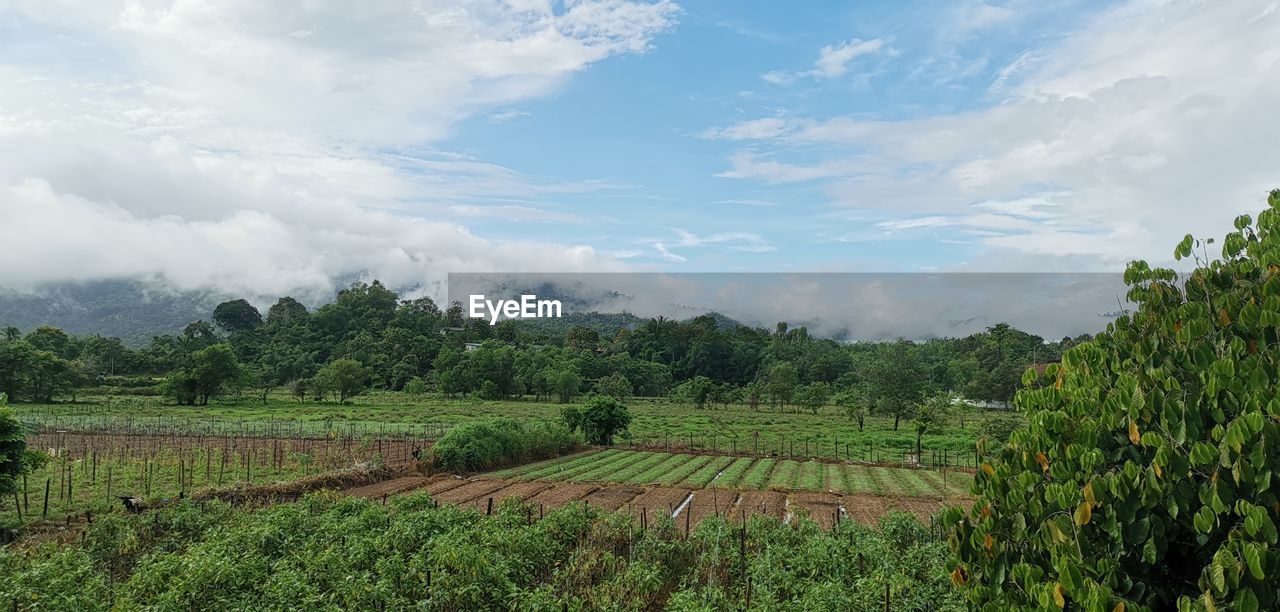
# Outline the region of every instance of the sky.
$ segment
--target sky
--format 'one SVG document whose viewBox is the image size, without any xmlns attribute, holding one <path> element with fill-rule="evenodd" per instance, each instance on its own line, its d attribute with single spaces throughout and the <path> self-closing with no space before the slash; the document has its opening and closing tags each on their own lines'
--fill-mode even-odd
<svg viewBox="0 0 1280 612">
<path fill-rule="evenodd" d="M 133 277 L 181 289 L 213 288 L 248 296 L 331 293 L 338 279 L 379 277 L 392 286 L 432 290 L 450 272 L 668 271 L 672 272 L 991 271 L 1118 272 L 1132 258 L 1167 264 L 1182 235 L 1222 236 L 1236 215 L 1261 210 L 1267 190 L 1280 186 L 1280 11 L 1271 0 L 1066 0 L 829 2 L 613 0 L 371 0 L 367 2 L 252 0 L 0 0 L 0 252 L 0 286 L 27 288 L 57 282 Z"/>
</svg>

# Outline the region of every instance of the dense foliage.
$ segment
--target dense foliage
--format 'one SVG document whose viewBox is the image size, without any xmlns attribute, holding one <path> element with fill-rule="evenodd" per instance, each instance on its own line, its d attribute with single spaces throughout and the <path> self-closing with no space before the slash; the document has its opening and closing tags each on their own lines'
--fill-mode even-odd
<svg viewBox="0 0 1280 612">
<path fill-rule="evenodd" d="M 616 434 L 626 431 L 631 422 L 631 416 L 625 405 L 616 397 L 605 395 L 592 396 L 582 407 L 566 407 L 562 412 L 562 420 L 569 429 L 576 432 L 580 431 L 588 443 L 598 445 L 611 445 Z"/>
<path fill-rule="evenodd" d="M 0 392 L 0 495 L 2 500 L 14 492 L 16 479 L 24 473 L 28 466 L 28 452 L 26 448 L 25 431 L 12 410 L 6 406 L 7 400 L 6 395 Z"/>
<path fill-rule="evenodd" d="M 554 457 L 576 449 L 580 444 L 578 439 L 566 428 L 558 424 L 543 422 L 522 423 L 512 419 L 503 419 L 465 424 L 452 428 L 432 446 L 433 461 L 439 468 L 458 471 L 479 471 L 514 463 Z"/>
<path fill-rule="evenodd" d="M 957 391 L 971 399 L 998 402 L 1010 400 L 1021 370 L 1032 363 L 1051 361 L 1079 338 L 1050 342 L 1002 324 L 970 337 L 922 342 L 844 343 L 811 337 L 805 328 L 780 324 L 772 330 L 743 326 L 713 314 L 682 321 L 601 316 L 568 329 L 529 321 L 505 321 L 491 327 L 487 321 L 464 319 L 459 305 L 442 311 L 430 298 L 406 300 L 376 282 L 352 286 L 313 312 L 292 298 L 282 298 L 262 316 L 247 300 L 227 301 L 213 310 L 213 324 L 196 320 L 178 334 L 159 336 L 141 348 L 128 348 L 119 339 L 71 336 L 46 326 L 25 335 L 11 327 L 0 340 L 0 388 L 15 399 L 45 403 L 87 387 L 99 395 L 165 395 L 177 404 L 202 405 L 221 394 L 253 394 L 265 401 L 272 388 L 287 387 L 298 400 L 345 400 L 370 388 L 438 392 L 448 397 L 469 396 L 490 400 L 529 399 L 570 403 L 589 393 L 618 397 L 671 397 L 701 408 L 734 403 L 818 411 L 836 396 L 860 398 L 861 410 L 910 421 L 921 398 L 934 391 Z M 601 334 L 600 326 L 614 323 L 623 325 Z"/>
<path fill-rule="evenodd" d="M 975 488 L 980 496 L 967 518 L 952 510 L 947 518 L 956 524 L 952 544 L 958 557 L 952 576 L 973 603 L 991 611 L 1025 607 L 1097 609 L 1261 610 L 1280 607 L 1280 548 L 1276 548 L 1280 515 L 1280 375 L 1280 191 L 1275 191 L 1255 224 L 1243 215 L 1222 244 L 1221 258 L 1208 262 L 1208 242 L 1187 237 L 1174 252 L 1179 259 L 1196 254 L 1199 266 L 1186 276 L 1135 261 L 1124 274 L 1136 311 L 1124 315 L 1093 341 L 1067 351 L 1060 364 L 1045 369 L 1044 384 L 1020 391 L 1016 401 L 1029 420 L 978 473 Z"/>
<path fill-rule="evenodd" d="M 669 517 L 643 528 L 623 513 L 602 513 L 575 503 L 538 519 L 538 509 L 513 503 L 501 504 L 492 516 L 448 506 L 435 508 L 425 494 L 394 498 L 387 505 L 318 493 L 299 502 L 247 513 L 214 503 L 203 506 L 184 504 L 145 516 L 105 516 L 87 528 L 82 544 L 0 548 L 0 603 L 16 602 L 19 609 L 293 609 L 562 610 L 605 609 L 742 610 L 749 585 L 752 610 L 882 610 L 887 593 L 894 610 L 963 610 L 945 575 L 946 549 L 909 515 L 889 514 L 877 530 L 847 520 L 830 533 L 804 519 L 787 526 L 771 518 L 752 518 L 744 532 L 717 517 L 701 522 L 686 539 Z"/>
</svg>

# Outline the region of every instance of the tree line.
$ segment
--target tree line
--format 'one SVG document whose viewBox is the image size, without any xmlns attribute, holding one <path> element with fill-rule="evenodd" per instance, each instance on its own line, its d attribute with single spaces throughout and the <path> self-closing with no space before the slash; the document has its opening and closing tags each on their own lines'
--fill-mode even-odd
<svg viewBox="0 0 1280 612">
<path fill-rule="evenodd" d="M 9 327 L 0 341 L 0 386 L 12 399 L 47 403 L 87 386 L 148 387 L 148 379 L 163 379 L 153 390 L 181 404 L 201 405 L 223 393 L 266 395 L 284 386 L 299 400 L 344 400 L 369 388 L 499 400 L 528 398 L 566 403 L 590 393 L 620 397 L 671 397 L 701 407 L 735 403 L 776 410 L 816 410 L 833 402 L 859 421 L 869 413 L 909 419 L 928 393 L 950 391 L 981 402 L 1009 402 L 1026 367 L 1058 360 L 1062 351 L 1086 337 L 1049 341 L 1001 323 L 969 337 L 910 341 L 844 343 L 810 336 L 806 328 L 779 323 L 774 329 L 746 326 L 709 314 L 682 321 L 657 317 L 604 334 L 584 324 L 563 331 L 509 320 L 490 326 L 487 321 L 465 318 L 459 304 L 443 310 L 429 298 L 403 299 L 377 281 L 356 284 L 340 292 L 333 302 L 311 310 L 291 297 L 281 298 L 263 314 L 245 299 L 227 301 L 215 307 L 210 321 L 194 321 L 177 334 L 158 335 L 143 347 L 129 347 L 116 338 L 69 335 L 53 327 L 41 327 L 25 335 Z"/>
</svg>

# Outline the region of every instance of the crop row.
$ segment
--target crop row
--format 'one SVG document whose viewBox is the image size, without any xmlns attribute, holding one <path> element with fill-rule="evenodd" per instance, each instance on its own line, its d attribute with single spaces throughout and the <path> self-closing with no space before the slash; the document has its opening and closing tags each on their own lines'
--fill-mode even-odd
<svg viewBox="0 0 1280 612">
<path fill-rule="evenodd" d="M 830 491 L 840 493 L 868 493 L 909 496 L 936 497 L 962 493 L 968 489 L 972 477 L 965 473 L 781 459 L 700 455 L 611 449 L 569 456 L 491 473 L 491 476 L 527 481 L 538 480 L 615 483 L 674 486 L 695 489 L 707 487 L 787 491 Z"/>
</svg>

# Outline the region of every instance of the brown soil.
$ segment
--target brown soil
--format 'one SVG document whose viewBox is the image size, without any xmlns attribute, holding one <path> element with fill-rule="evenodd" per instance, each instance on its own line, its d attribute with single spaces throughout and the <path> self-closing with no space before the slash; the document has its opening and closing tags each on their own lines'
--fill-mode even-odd
<svg viewBox="0 0 1280 612">
<path fill-rule="evenodd" d="M 836 515 L 843 501 L 840 496 L 830 493 L 806 492 L 798 492 L 789 494 L 789 510 L 795 518 L 807 514 L 809 518 L 813 520 L 826 529 L 830 529 L 836 521 Z"/>
<path fill-rule="evenodd" d="M 709 516 L 718 515 L 723 516 L 731 512 L 738 498 L 738 493 L 732 490 L 710 489 L 694 491 L 694 496 L 686 511 L 691 512 L 691 521 L 696 523 Z"/>
<path fill-rule="evenodd" d="M 441 476 L 432 477 L 420 476 L 407 476 L 347 490 L 348 495 L 372 499 L 380 498 L 384 495 L 393 495 L 406 493 L 423 487 L 431 483 L 433 479 L 440 479 Z"/>
<path fill-rule="evenodd" d="M 780 519 L 784 516 L 786 501 L 786 494 L 773 491 L 752 491 L 742 491 L 735 510 L 730 516 L 735 520 L 740 521 L 743 515 L 765 515 Z"/>
<path fill-rule="evenodd" d="M 213 436 L 130 434 L 79 432 L 42 432 L 26 436 L 30 448 L 66 455 L 71 460 L 96 457 L 134 458 L 151 457 L 161 452 L 190 456 L 209 450 L 236 459 L 248 454 L 257 465 L 266 466 L 285 461 L 293 455 L 304 454 L 310 456 L 314 465 L 320 468 L 340 467 L 381 455 L 387 466 L 397 468 L 417 463 L 412 453 L 430 448 L 431 442 L 373 438 L 365 440 L 347 438 L 288 438 L 245 435 Z M 221 460 L 214 458 L 212 469 L 216 471 Z"/>
<path fill-rule="evenodd" d="M 434 480 L 425 487 L 432 496 L 436 496 L 452 489 L 465 485 L 470 481 L 451 475 L 446 475 L 438 480 Z"/>
<path fill-rule="evenodd" d="M 589 494 L 585 499 L 591 507 L 611 511 L 617 510 L 642 493 L 644 489 L 634 486 L 609 486 L 597 490 Z"/>
<path fill-rule="evenodd" d="M 581 499 L 597 489 L 599 485 L 584 483 L 567 483 L 565 484 L 556 484 L 531 499 L 531 503 L 538 504 L 547 509 L 556 508 Z"/>
<path fill-rule="evenodd" d="M 500 481 L 472 481 L 458 487 L 453 488 L 433 496 L 437 500 L 442 503 L 461 504 L 489 495 L 505 487 L 507 483 Z"/>
<path fill-rule="evenodd" d="M 491 481 L 504 485 L 500 489 L 477 497 L 466 503 L 459 504 L 468 507 L 473 507 L 479 511 L 483 512 L 487 511 L 489 500 L 493 500 L 494 509 L 498 507 L 504 500 L 511 498 L 527 500 L 554 485 L 551 483 L 537 482 L 509 484 L 503 481 Z"/>
<path fill-rule="evenodd" d="M 689 495 L 691 491 L 686 489 L 665 487 L 648 487 L 646 491 L 631 501 L 629 506 L 633 515 L 639 515 L 643 509 L 650 518 L 664 514 L 669 517 L 673 512 Z"/>
<path fill-rule="evenodd" d="M 931 515 L 948 506 L 958 504 L 964 506 L 970 505 L 971 500 L 957 498 L 949 500 L 942 500 L 926 498 L 877 496 L 864 494 L 845 495 L 844 502 L 847 515 L 867 524 L 874 524 L 891 509 L 906 511 L 916 515 L 923 523 L 928 524 Z"/>
</svg>

